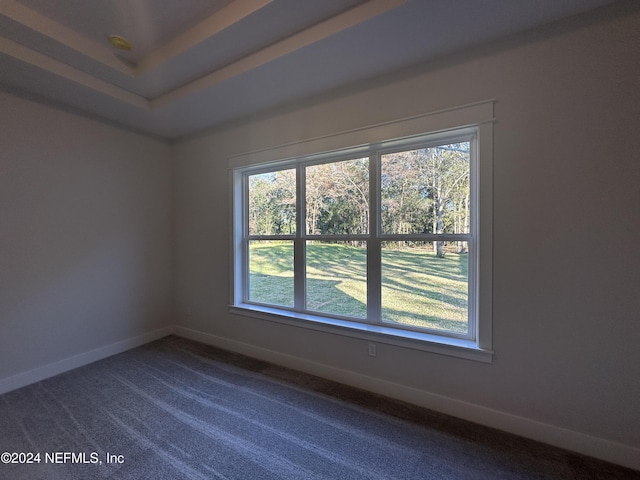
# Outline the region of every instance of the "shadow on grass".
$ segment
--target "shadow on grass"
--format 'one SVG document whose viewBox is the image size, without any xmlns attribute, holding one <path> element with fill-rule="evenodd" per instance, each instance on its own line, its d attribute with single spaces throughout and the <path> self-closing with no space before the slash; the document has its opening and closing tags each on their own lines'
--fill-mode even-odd
<svg viewBox="0 0 640 480">
<path fill-rule="evenodd" d="M 363 247 L 353 247 L 349 245 L 339 244 L 327 244 L 313 243 L 307 246 L 307 268 L 322 271 L 330 272 L 331 277 L 339 274 L 344 277 L 366 275 L 366 249 Z"/>
<path fill-rule="evenodd" d="M 408 325 L 463 333 L 467 332 L 467 255 L 450 254 L 443 259 L 426 250 L 397 250 L 385 249 L 383 253 L 383 293 L 385 321 L 390 325 Z M 337 243 L 308 243 L 307 248 L 307 310 L 351 317 L 366 318 L 366 304 L 356 297 L 366 298 L 366 248 Z M 257 245 L 251 250 L 252 272 L 250 279 L 250 299 L 255 302 L 288 306 L 293 306 L 293 244 L 276 243 Z"/>
<path fill-rule="evenodd" d="M 393 326 L 407 326 L 432 329 L 452 332 L 460 334 L 467 334 L 468 327 L 466 318 L 457 319 L 429 314 L 417 314 L 395 309 L 387 308 L 383 308 L 383 323 Z"/>
<path fill-rule="evenodd" d="M 309 278 L 307 282 L 307 310 L 357 318 L 366 318 L 366 305 L 352 296 L 339 289 L 340 280 L 332 280 Z M 293 278 L 260 274 L 251 274 L 249 280 L 249 298 L 252 302 L 294 307 Z"/>
<path fill-rule="evenodd" d="M 337 287 L 343 282 L 336 280 L 327 280 L 321 279 L 307 278 L 307 306 L 308 310 L 349 317 L 362 318 L 366 318 L 366 304 L 360 301 L 353 296 L 346 293 Z"/>
<path fill-rule="evenodd" d="M 417 274 L 420 275 L 427 275 L 453 281 L 462 281 L 466 282 L 468 274 L 468 256 L 465 254 L 449 254 L 442 258 L 437 257 L 433 253 L 423 250 L 401 250 L 383 249 L 382 260 L 383 270 L 396 270 L 403 275 Z"/>
<path fill-rule="evenodd" d="M 293 242 L 279 242 L 251 241 L 250 246 L 249 254 L 251 270 L 257 273 L 268 275 L 293 275 Z"/>
<path fill-rule="evenodd" d="M 293 276 L 288 277 L 268 274 L 252 273 L 249 277 L 249 300 L 252 302 L 278 305 L 290 307 L 294 307 L 294 287 Z"/>
<path fill-rule="evenodd" d="M 382 282 L 383 294 L 389 294 L 390 291 L 395 292 L 395 295 L 402 296 L 407 296 L 413 298 L 426 298 L 459 308 L 466 308 L 468 301 L 466 282 L 459 286 L 445 286 L 428 282 L 413 282 L 409 279 L 400 280 L 384 276 Z"/>
</svg>

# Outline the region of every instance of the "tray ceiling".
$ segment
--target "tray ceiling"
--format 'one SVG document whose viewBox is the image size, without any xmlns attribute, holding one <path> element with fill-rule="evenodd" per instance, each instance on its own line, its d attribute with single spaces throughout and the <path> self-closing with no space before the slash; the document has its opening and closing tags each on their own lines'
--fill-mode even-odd
<svg viewBox="0 0 640 480">
<path fill-rule="evenodd" d="M 604 5 L 608 0 L 537 0 L 533 3 L 503 0 L 239 0 L 0 0 L 0 86 L 69 107 L 131 128 L 167 138 L 184 136 L 262 111 L 537 26 Z M 112 33 L 126 38 L 134 47 L 129 51 L 115 49 L 108 40 Z"/>
</svg>

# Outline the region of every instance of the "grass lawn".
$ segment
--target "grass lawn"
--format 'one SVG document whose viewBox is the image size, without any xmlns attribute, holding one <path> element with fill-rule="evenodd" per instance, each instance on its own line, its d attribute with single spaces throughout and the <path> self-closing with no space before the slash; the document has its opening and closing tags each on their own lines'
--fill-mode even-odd
<svg viewBox="0 0 640 480">
<path fill-rule="evenodd" d="M 382 318 L 387 323 L 431 328 L 461 333 L 467 332 L 467 255 L 448 254 L 443 258 L 437 258 L 430 250 L 419 248 L 397 249 L 383 248 L 382 267 Z M 345 316 L 366 318 L 366 249 L 346 245 L 314 242 L 307 246 L 307 306 L 309 310 Z M 293 242 L 252 242 L 250 250 L 250 267 L 249 292 L 251 301 L 289 306 L 293 306 Z"/>
</svg>

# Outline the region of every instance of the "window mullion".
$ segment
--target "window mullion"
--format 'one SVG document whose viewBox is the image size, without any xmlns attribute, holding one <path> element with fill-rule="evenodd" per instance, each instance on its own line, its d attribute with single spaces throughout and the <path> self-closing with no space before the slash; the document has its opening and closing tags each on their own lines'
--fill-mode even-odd
<svg viewBox="0 0 640 480">
<path fill-rule="evenodd" d="M 303 165 L 298 165 L 296 169 L 296 233 L 294 241 L 294 309 L 297 311 L 304 311 L 306 307 L 306 206 L 305 170 Z"/>
<path fill-rule="evenodd" d="M 380 217 L 379 213 L 380 197 L 380 154 L 374 154 L 369 156 L 369 239 L 367 243 L 367 318 L 368 322 L 378 324 L 381 320 L 381 244 L 379 236 L 380 230 Z"/>
<path fill-rule="evenodd" d="M 241 287 L 241 292 L 234 292 L 235 300 L 239 299 L 244 303 L 249 300 L 249 242 L 248 238 L 249 232 L 248 226 L 249 208 L 249 188 L 248 175 L 245 174 L 236 176 L 236 188 L 240 188 L 241 197 L 236 198 L 237 205 L 241 206 L 240 221 L 241 222 L 234 234 L 241 239 L 238 251 L 240 252 L 241 257 L 239 260 L 241 271 L 239 283 L 236 278 L 236 289 L 238 285 Z"/>
</svg>

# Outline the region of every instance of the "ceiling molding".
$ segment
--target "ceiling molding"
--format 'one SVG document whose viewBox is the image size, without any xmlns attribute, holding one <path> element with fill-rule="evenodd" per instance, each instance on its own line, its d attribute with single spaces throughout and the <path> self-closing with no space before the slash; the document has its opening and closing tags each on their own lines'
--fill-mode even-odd
<svg viewBox="0 0 640 480">
<path fill-rule="evenodd" d="M 162 108 L 184 98 L 216 85 L 222 82 L 263 65 L 295 51 L 320 41 L 337 33 L 365 22 L 383 13 L 396 8 L 405 3 L 408 0 L 370 0 L 366 2 L 299 32 L 202 77 L 155 98 L 150 101 L 152 109 Z"/>
<path fill-rule="evenodd" d="M 369 0 L 266 47 L 195 80 L 184 84 L 151 100 L 145 98 L 8 39 L 0 37 L 0 51 L 19 60 L 134 106 L 153 110 L 161 108 L 280 58 L 366 21 L 404 4 L 408 0 Z M 83 36 L 37 12 L 12 0 L 4 0 L 0 5 L 0 13 L 26 27 L 43 35 L 119 72 L 135 78 L 157 68 L 271 3 L 274 0 L 235 0 L 195 26 L 144 57 L 137 67 L 127 66 L 116 57 L 111 49 Z"/>
<path fill-rule="evenodd" d="M 173 58 L 185 52 L 242 20 L 272 2 L 274 0 L 236 0 L 231 3 L 195 26 L 149 54 L 141 60 L 135 69 L 135 75 L 139 76 L 166 63 Z"/>
<path fill-rule="evenodd" d="M 404 4 L 408 0 L 368 0 L 360 4 L 264 48 L 195 80 L 184 84 L 150 100 L 66 64 L 60 61 L 0 36 L 0 52 L 91 89 L 140 108 L 155 110 L 172 104 L 186 97 L 197 93 L 345 30 L 353 27 Z M 39 33 L 84 55 L 134 79 L 159 67 L 266 6 L 274 0 L 235 0 L 195 26 L 149 54 L 135 67 L 128 66 L 115 56 L 112 50 L 12 0 L 3 0 L 0 6 L 0 13 L 28 28 Z"/>
<path fill-rule="evenodd" d="M 82 35 L 67 27 L 13 0 L 1 0 L 0 5 L 0 14 L 16 22 L 100 63 L 130 77 L 137 77 L 159 67 L 173 58 L 184 53 L 195 46 L 212 37 L 272 2 L 274 0 L 235 0 L 190 29 L 174 38 L 166 44 L 145 56 L 137 65 L 131 66 L 123 62 L 114 55 L 113 48 L 99 43 Z"/>
<path fill-rule="evenodd" d="M 33 10 L 18 3 L 14 0 L 1 0 L 0 5 L 0 14 L 8 18 L 65 46 L 130 77 L 134 77 L 134 70 L 115 56 L 112 48 L 101 44 L 80 34 L 73 30 Z"/>
<path fill-rule="evenodd" d="M 132 105 L 146 110 L 150 110 L 150 104 L 148 100 L 142 97 L 70 66 L 57 60 L 37 52 L 10 40 L 0 37 L 0 52 L 19 60 L 73 82 Z"/>
</svg>

